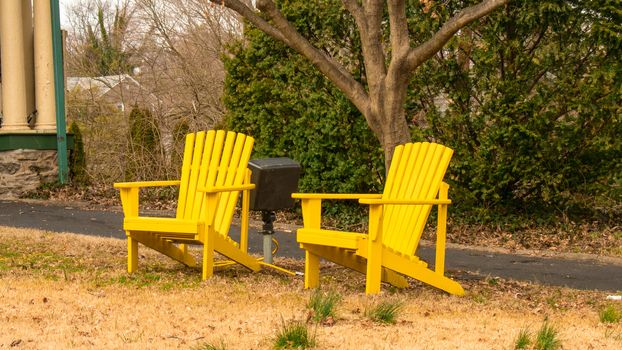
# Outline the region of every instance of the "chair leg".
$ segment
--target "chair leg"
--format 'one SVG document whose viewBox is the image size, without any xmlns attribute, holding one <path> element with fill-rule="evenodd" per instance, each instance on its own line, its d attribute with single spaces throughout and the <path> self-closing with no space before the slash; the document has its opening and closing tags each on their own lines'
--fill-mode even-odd
<svg viewBox="0 0 622 350">
<path fill-rule="evenodd" d="M 319 287 L 319 256 L 312 253 L 307 250 L 305 254 L 305 288 L 315 288 Z"/>
<path fill-rule="evenodd" d="M 374 242 L 370 240 L 368 247 L 367 265 L 366 272 L 366 294 L 376 294 L 380 292 L 381 288 L 382 265 L 381 261 L 382 253 L 382 246 L 380 242 Z"/>
<path fill-rule="evenodd" d="M 190 257 L 189 253 L 188 252 L 188 245 L 186 244 L 179 244 L 178 247 L 182 253 L 184 259 L 189 259 Z"/>
<path fill-rule="evenodd" d="M 131 237 L 132 236 L 127 236 L 128 246 L 128 273 L 132 273 L 136 271 L 138 266 L 138 242 Z"/>
<path fill-rule="evenodd" d="M 187 244 L 179 244 L 179 248 L 182 252 L 185 255 L 183 256 L 187 256 L 188 252 L 188 248 Z"/>
<path fill-rule="evenodd" d="M 208 233 L 203 243 L 203 253 L 202 276 L 202 280 L 205 280 L 213 276 L 214 264 L 214 239 L 211 233 Z"/>
</svg>

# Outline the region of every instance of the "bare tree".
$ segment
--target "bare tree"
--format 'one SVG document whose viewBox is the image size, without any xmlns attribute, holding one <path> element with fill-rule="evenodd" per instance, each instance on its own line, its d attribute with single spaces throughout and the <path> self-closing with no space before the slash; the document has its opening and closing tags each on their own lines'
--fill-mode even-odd
<svg viewBox="0 0 622 350">
<path fill-rule="evenodd" d="M 311 44 L 307 38 L 303 37 L 285 17 L 272 0 L 256 0 L 256 8 L 259 12 L 242 0 L 208 0 L 216 4 L 225 6 L 235 11 L 265 33 L 289 46 L 307 59 L 340 89 L 365 117 L 369 126 L 383 146 L 387 168 L 390 163 L 395 145 L 411 141 L 409 130 L 406 120 L 404 104 L 409 81 L 417 68 L 434 55 L 461 29 L 473 21 L 490 13 L 497 8 L 509 2 L 509 0 L 485 0 L 475 5 L 464 8 L 446 22 L 426 41 L 415 47 L 411 46 L 412 39 L 408 29 L 405 0 L 341 0 L 345 8 L 354 18 L 360 35 L 365 69 L 365 85 L 355 79 L 349 71 L 335 58 Z M 383 32 L 387 24 L 384 21 L 385 10 L 388 14 L 389 43 L 383 42 Z M 435 0 L 420 0 L 420 6 L 428 6 Z"/>
<path fill-rule="evenodd" d="M 228 10 L 212 6 L 208 1 L 194 0 L 175 0 L 171 1 L 147 0 L 137 0 L 137 5 L 140 11 L 145 31 L 143 42 L 144 47 L 142 61 L 146 70 L 143 75 L 143 81 L 153 87 L 153 91 L 168 107 L 167 112 L 169 120 L 190 119 L 195 128 L 213 127 L 222 121 L 224 109 L 221 99 L 224 83 L 224 67 L 221 59 L 224 45 L 233 38 L 239 38 L 241 34 L 240 24 Z"/>
<path fill-rule="evenodd" d="M 71 14 L 67 63 L 70 76 L 99 76 L 109 74 L 131 74 L 131 81 L 140 83 L 138 89 L 118 88 L 122 99 L 127 93 L 127 108 L 117 112 L 90 91 L 75 92 L 68 102 L 69 111 L 84 127 L 86 152 L 103 152 L 104 147 L 110 154 L 120 153 L 127 147 L 127 154 L 133 154 L 131 144 L 127 146 L 124 138 L 103 139 L 108 135 L 116 135 L 127 132 L 129 127 L 128 120 L 131 108 L 136 102 L 140 108 L 148 108 L 157 122 L 165 155 L 161 158 L 170 160 L 170 172 L 175 174 L 177 163 L 177 129 L 186 130 L 212 128 L 222 122 L 224 111 L 222 100 L 225 73 L 221 58 L 224 47 L 229 40 L 241 37 L 241 23 L 233 12 L 220 6 L 214 6 L 207 0 L 83 0 L 68 7 Z M 97 179 L 118 178 L 119 171 L 107 172 L 102 170 L 115 169 L 119 162 L 105 163 L 114 158 L 99 159 L 99 154 L 88 158 L 100 160 L 101 167 L 94 170 Z M 100 78 L 96 81 L 106 84 L 110 79 Z M 109 147 L 111 142 L 116 142 L 118 147 Z M 121 58 L 106 61 L 99 58 Z M 98 63 L 104 61 L 104 71 Z M 114 123 L 109 121 L 114 114 Z"/>
<path fill-rule="evenodd" d="M 70 28 L 67 45 L 67 68 L 69 76 L 102 76 L 128 73 L 136 63 L 134 59 L 140 44 L 133 33 L 136 32 L 137 21 L 134 20 L 134 7 L 130 0 L 117 1 L 114 5 L 111 1 L 98 0 L 80 1 L 67 7 L 69 14 L 69 24 Z"/>
</svg>

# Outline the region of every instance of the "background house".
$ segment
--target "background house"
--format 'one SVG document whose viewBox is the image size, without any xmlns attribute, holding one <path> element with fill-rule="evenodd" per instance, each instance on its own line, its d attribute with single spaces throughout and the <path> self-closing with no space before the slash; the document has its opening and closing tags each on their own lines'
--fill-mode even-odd
<svg viewBox="0 0 622 350">
<path fill-rule="evenodd" d="M 92 103 L 113 106 L 121 112 L 131 111 L 132 106 L 137 106 L 154 111 L 158 105 L 158 100 L 156 96 L 146 90 L 138 81 L 128 74 L 93 77 L 68 77 L 66 87 L 68 94 L 73 97 L 82 100 L 88 100 Z"/>
</svg>

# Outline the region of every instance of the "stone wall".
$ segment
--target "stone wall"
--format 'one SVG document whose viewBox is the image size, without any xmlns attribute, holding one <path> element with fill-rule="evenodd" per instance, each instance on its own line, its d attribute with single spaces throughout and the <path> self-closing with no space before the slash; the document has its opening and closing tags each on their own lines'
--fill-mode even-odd
<svg viewBox="0 0 622 350">
<path fill-rule="evenodd" d="M 58 180 L 57 154 L 56 150 L 37 150 L 17 149 L 19 150 L 0 151 L 0 199 L 18 198 L 26 192 L 34 190 L 41 184 L 54 182 Z"/>
</svg>

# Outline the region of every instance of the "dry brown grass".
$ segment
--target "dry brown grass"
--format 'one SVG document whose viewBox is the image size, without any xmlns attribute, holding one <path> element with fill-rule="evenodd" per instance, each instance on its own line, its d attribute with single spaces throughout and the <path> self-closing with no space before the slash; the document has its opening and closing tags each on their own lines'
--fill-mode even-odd
<svg viewBox="0 0 622 350">
<path fill-rule="evenodd" d="M 267 270 L 254 274 L 237 267 L 222 269 L 209 281 L 201 283 L 199 270 L 185 268 L 146 249 L 141 250 L 140 271 L 130 277 L 125 271 L 125 241 L 119 240 L 0 227 L 0 348 L 35 349 L 91 348 L 112 349 L 191 349 L 204 344 L 225 344 L 228 349 L 269 349 L 282 320 L 307 318 L 306 304 L 311 293 L 302 289 L 302 279 Z M 466 297 L 450 296 L 417 283 L 402 292 L 386 287 L 381 295 L 371 298 L 364 295 L 363 277 L 332 265 L 324 265 L 322 284 L 338 291 L 343 296 L 334 326 L 311 326 L 317 333 L 318 349 L 511 349 L 520 328 L 538 329 L 546 317 L 560 332 L 560 338 L 565 349 L 607 349 L 622 348 L 622 324 L 600 324 L 598 312 L 603 305 L 606 293 L 547 287 L 520 282 L 495 279 L 482 279 L 464 274 L 457 276 L 467 291 Z M 396 325 L 376 325 L 364 316 L 364 310 L 378 300 L 388 298 L 403 300 L 404 309 Z M 304 265 L 299 261 L 276 259 L 277 263 L 288 268 L 301 271 Z"/>
</svg>

